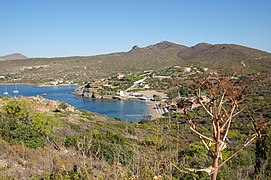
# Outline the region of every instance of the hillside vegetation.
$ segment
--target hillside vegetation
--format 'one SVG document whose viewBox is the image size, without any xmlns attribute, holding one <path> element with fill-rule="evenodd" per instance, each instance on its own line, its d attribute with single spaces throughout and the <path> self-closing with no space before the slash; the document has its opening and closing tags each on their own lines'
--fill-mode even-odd
<svg viewBox="0 0 271 180">
<path fill-rule="evenodd" d="M 0 178 L 5 179 L 88 179 L 205 179 L 210 178 L 207 172 L 187 172 L 188 167 L 199 169 L 210 166 L 210 155 L 198 136 L 191 131 L 191 123 L 201 133 L 211 137 L 212 122 L 202 106 L 189 111 L 189 120 L 184 113 L 166 113 L 163 118 L 152 120 L 154 121 L 145 120 L 129 123 L 109 118 L 93 113 L 79 110 L 65 103 L 45 99 L 41 97 L 31 97 L 27 98 L 1 98 L 0 123 Z M 261 139 L 244 149 L 231 159 L 219 169 L 218 179 L 253 179 L 257 177 L 264 179 L 270 178 L 270 155 L 271 151 L 270 142 L 270 125 L 263 130 Z M 251 89 L 251 94 L 241 101 L 236 109 L 242 111 L 236 116 L 228 133 L 227 147 L 222 154 L 223 159 L 227 159 L 246 142 L 251 135 L 255 135 L 254 124 L 251 117 L 264 123 L 270 121 L 270 97 L 266 89 L 258 94 Z M 225 100 L 225 109 L 232 104 Z M 238 79 L 234 81 L 238 84 L 246 81 Z M 228 91 L 230 95 L 239 96 L 232 91 Z M 215 147 L 210 143 L 211 151 Z M 225 116 L 230 115 L 225 112 Z M 189 88 L 189 82 L 186 87 Z M 203 92 L 207 91 L 203 88 Z"/>
<path fill-rule="evenodd" d="M 33 58 L 24 60 L 6 61 L 0 62 L 0 73 L 2 82 L 33 83 L 42 83 L 61 78 L 65 81 L 70 81 L 79 83 L 89 81 L 89 79 L 103 78 L 120 72 L 124 73 L 129 72 L 141 72 L 145 70 L 161 70 L 175 65 L 188 66 L 200 66 L 215 70 L 223 70 L 224 72 L 233 73 L 237 71 L 245 73 L 266 73 L 270 68 L 271 57 L 270 53 L 264 52 L 259 50 L 253 49 L 238 45 L 224 44 L 214 45 L 202 43 L 192 47 L 188 47 L 165 41 L 156 44 L 141 48 L 135 46 L 129 51 L 104 55 L 81 57 L 44 58 Z"/>
<path fill-rule="evenodd" d="M 84 111 L 68 112 L 70 111 L 54 112 L 28 111 L 29 102 L 33 99 L 6 99 L 1 112 L 1 148 L 0 177 L 9 179 L 12 178 L 19 179 L 24 178 L 63 179 L 87 179 L 87 177 L 106 179 L 122 179 L 126 178 L 143 179 L 151 179 L 156 176 L 160 176 L 166 179 L 177 179 L 181 174 L 169 163 L 173 163 L 179 166 L 197 164 L 197 166 L 208 164 L 202 144 L 194 143 L 195 137 L 191 136 L 185 125 L 180 124 L 174 119 L 163 119 L 152 122 L 143 121 L 140 123 L 126 123 L 107 118 Z M 245 151 L 222 170 L 221 175 L 231 178 L 231 173 L 237 173 L 239 177 L 247 177 L 242 171 L 249 172 L 254 160 L 253 147 Z M 245 136 L 240 134 L 240 131 L 234 131 L 230 136 L 238 141 L 244 140 Z M 204 132 L 208 132 L 205 125 L 198 125 Z M 198 178 L 206 176 L 200 172 Z M 238 166 L 237 170 L 232 167 Z M 192 177 L 187 174 L 187 178 Z"/>
<path fill-rule="evenodd" d="M 167 94 L 169 104 L 174 106 L 176 110 L 171 110 L 163 114 L 161 118 L 128 123 L 117 119 L 113 119 L 94 113 L 78 109 L 63 102 L 54 101 L 38 97 L 0 98 L 0 179 L 160 179 L 209 179 L 214 171 L 214 167 L 220 167 L 216 179 L 271 179 L 271 129 L 270 125 L 271 95 L 270 66 L 271 57 L 269 53 L 237 45 L 223 44 L 219 45 L 201 44 L 191 47 L 187 47 L 168 42 L 163 42 L 143 48 L 134 46 L 131 51 L 100 56 L 34 59 L 7 61 L 0 61 L 1 83 L 44 83 L 57 79 L 75 83 L 90 82 L 83 85 L 82 93 L 90 93 L 94 87 L 103 88 L 105 84 L 112 85 L 114 91 L 129 87 L 136 81 L 145 77 L 150 90 Z M 115 76 L 117 72 L 125 73 L 126 77 L 119 79 Z M 220 163 L 212 163 L 213 158 Z M 106 93 L 101 89 L 101 94 Z M 223 135 L 223 140 L 218 137 Z M 161 99 L 155 96 L 155 100 Z"/>
</svg>

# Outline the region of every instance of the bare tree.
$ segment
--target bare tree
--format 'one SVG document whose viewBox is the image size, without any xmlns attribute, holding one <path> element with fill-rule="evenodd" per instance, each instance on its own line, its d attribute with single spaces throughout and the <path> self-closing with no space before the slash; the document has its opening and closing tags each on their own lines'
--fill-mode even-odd
<svg viewBox="0 0 271 180">
<path fill-rule="evenodd" d="M 191 103 L 184 103 L 184 113 L 188 118 L 189 129 L 197 135 L 200 139 L 208 151 L 208 155 L 211 157 L 212 161 L 211 165 L 209 167 L 201 169 L 187 168 L 184 172 L 188 171 L 193 172 L 203 171 L 208 173 L 212 180 L 216 180 L 219 168 L 236 155 L 255 140 L 261 137 L 262 124 L 259 126 L 257 122 L 253 121 L 255 133 L 248 137 L 248 140 L 241 145 L 235 152 L 226 159 L 223 160 L 222 155 L 222 151 L 227 148 L 227 137 L 232 123 L 235 118 L 242 110 L 237 111 L 239 102 L 244 96 L 246 90 L 246 86 L 242 86 L 234 82 L 233 78 L 229 77 L 220 77 L 216 75 L 202 75 L 195 78 L 189 86 L 194 92 L 196 97 L 194 102 L 200 105 L 208 115 L 212 128 L 212 136 L 205 135 L 197 130 L 197 125 L 195 121 L 189 116 L 189 112 L 192 107 Z M 204 91 L 204 97 L 202 92 L 202 91 Z"/>
</svg>

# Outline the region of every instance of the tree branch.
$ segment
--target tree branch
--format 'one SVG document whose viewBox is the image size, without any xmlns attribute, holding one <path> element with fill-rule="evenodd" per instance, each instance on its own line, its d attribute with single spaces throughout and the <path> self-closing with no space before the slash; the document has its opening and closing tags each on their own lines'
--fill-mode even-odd
<svg viewBox="0 0 271 180">
<path fill-rule="evenodd" d="M 195 133 L 203 138 L 204 138 L 212 142 L 214 142 L 214 140 L 202 134 L 197 131 L 191 126 L 188 128 Z"/>
<path fill-rule="evenodd" d="M 232 116 L 236 106 L 235 102 L 233 106 L 234 107 L 232 107 L 230 115 L 228 119 L 225 123 L 221 128 L 222 132 L 224 128 L 227 123 L 228 123 L 228 125 L 223 138 L 223 141 L 225 141 L 225 139 L 227 136 L 227 134 L 229 130 L 231 124 Z"/>
<path fill-rule="evenodd" d="M 210 176 L 212 174 L 215 169 L 214 167 L 210 166 L 208 168 L 200 169 L 190 168 L 186 168 L 187 170 L 195 173 L 198 172 L 205 172 L 209 174 Z"/>
<path fill-rule="evenodd" d="M 218 113 L 216 114 L 220 114 L 223 103 L 225 94 L 226 94 L 226 90 L 225 90 L 221 98 L 218 108 Z"/>
<path fill-rule="evenodd" d="M 237 112 L 233 115 L 232 114 L 232 118 L 233 118 L 242 112 L 244 109 L 241 110 Z"/>
<path fill-rule="evenodd" d="M 213 153 L 210 149 L 208 145 L 206 143 L 204 139 L 200 136 L 199 137 L 208 151 L 210 156 L 213 158 L 214 154 Z"/>
<path fill-rule="evenodd" d="M 188 171 L 183 170 L 181 169 L 173 163 L 170 161 L 170 165 L 171 164 L 177 169 L 181 172 L 188 174 L 190 174 L 194 176 L 194 174 Z M 184 168 L 187 169 L 189 168 Z"/>
<path fill-rule="evenodd" d="M 197 99 L 198 97 L 199 102 L 204 109 L 210 116 L 214 118 L 214 116 L 207 108 L 203 103 L 201 100 L 200 89 L 200 87 L 198 91 L 200 91 L 196 93 Z"/>
<path fill-rule="evenodd" d="M 244 148 L 253 142 L 258 136 L 257 134 L 253 134 L 255 135 L 248 141 L 244 144 L 236 151 L 229 157 L 225 160 L 219 164 L 217 168 L 221 167 L 223 165 L 228 161 L 235 156 Z"/>
</svg>

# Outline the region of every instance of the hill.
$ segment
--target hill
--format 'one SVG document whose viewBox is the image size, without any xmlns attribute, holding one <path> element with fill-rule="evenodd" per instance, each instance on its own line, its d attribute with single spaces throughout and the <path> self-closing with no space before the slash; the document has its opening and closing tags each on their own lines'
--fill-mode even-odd
<svg viewBox="0 0 271 180">
<path fill-rule="evenodd" d="M 18 60 L 23 59 L 27 59 L 29 58 L 25 56 L 22 54 L 18 53 L 15 53 L 7 55 L 3 56 L 0 56 L 0 60 Z"/>
<path fill-rule="evenodd" d="M 271 66 L 271 54 L 266 52 L 238 45 L 226 44 L 218 44 L 214 45 L 203 43 L 190 47 L 180 45 L 165 41 L 145 47 L 134 46 L 129 52 L 121 52 L 103 55 L 93 56 L 62 57 L 60 58 L 34 58 L 22 60 L 6 61 L 0 62 L 0 75 L 5 76 L 3 82 L 14 82 L 14 78 L 16 82 L 27 83 L 40 83 L 47 82 L 53 79 L 71 80 L 75 82 L 85 82 L 91 80 L 89 79 L 107 77 L 111 75 L 114 75 L 119 72 L 125 73 L 136 72 L 141 72 L 145 70 L 161 70 L 175 65 L 184 66 L 190 66 L 192 65 L 206 67 L 216 70 L 225 72 L 230 74 L 239 71 L 249 74 L 250 73 L 266 73 L 270 72 Z"/>
<path fill-rule="evenodd" d="M 219 70 L 230 71 L 230 72 L 238 70 L 243 71 L 247 73 L 258 71 L 259 72 L 265 72 L 270 70 L 271 66 L 271 54 L 266 52 L 239 45 L 231 44 L 214 44 L 214 45 L 206 43 L 200 43 L 196 45 L 186 49 L 180 51 L 177 56 L 188 63 L 194 64 L 198 64 L 206 66 Z"/>
<path fill-rule="evenodd" d="M 81 111 L 65 103 L 45 99 L 41 97 L 22 97 L 14 98 L 0 97 L 0 179 L 179 179 L 183 177 L 191 180 L 193 175 L 198 179 L 208 179 L 208 174 L 203 172 L 184 174 L 180 168 L 187 167 L 209 167 L 210 159 L 203 143 L 197 142 L 199 138 L 189 130 L 188 125 L 184 124 L 186 117 L 182 114 L 172 114 L 161 119 L 157 119 L 153 121 L 143 120 L 139 122 L 128 123 L 86 111 Z M 253 168 L 256 156 L 254 146 L 249 146 L 228 163 L 221 167 L 219 178 L 226 177 L 233 180 L 238 173 L 238 179 L 252 179 L 254 173 Z M 227 144 L 230 148 L 222 156 L 227 157 L 239 148 L 239 143 L 245 142 L 249 134 L 253 133 L 252 128 L 245 114 L 241 113 L 230 132 Z M 211 137 L 209 116 L 200 108 L 193 111 L 193 117 L 197 123 L 197 130 Z M 254 114 L 260 112 L 259 106 L 253 106 Z M 263 115 L 267 120 L 269 116 Z M 266 139 L 270 138 L 270 132 Z"/>
</svg>

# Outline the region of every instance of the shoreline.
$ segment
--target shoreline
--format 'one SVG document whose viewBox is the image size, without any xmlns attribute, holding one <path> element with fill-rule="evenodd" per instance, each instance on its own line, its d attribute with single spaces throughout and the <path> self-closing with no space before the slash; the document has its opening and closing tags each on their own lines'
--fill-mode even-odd
<svg viewBox="0 0 271 180">
<path fill-rule="evenodd" d="M 36 84 L 38 88 L 39 87 L 55 87 L 68 86 L 78 86 L 78 84 L 64 84 L 54 85 L 40 84 Z"/>
<path fill-rule="evenodd" d="M 162 117 L 162 114 L 157 114 L 157 113 L 155 109 L 155 101 L 148 101 L 149 104 L 150 102 L 149 109 L 149 113 L 151 116 L 151 120 L 157 119 Z"/>
<path fill-rule="evenodd" d="M 119 100 L 115 99 L 103 99 L 95 98 L 81 97 L 80 95 L 76 94 L 74 94 L 78 97 L 76 98 L 80 98 L 93 101 L 131 101 L 144 102 L 146 104 L 147 108 L 148 114 L 151 115 L 150 121 L 151 120 L 155 120 L 153 119 L 161 118 L 162 116 L 162 114 L 157 114 L 156 110 L 155 109 L 155 101 L 145 101 L 137 99 L 138 98 L 132 99 L 123 99 Z"/>
<path fill-rule="evenodd" d="M 71 92 L 69 92 L 77 96 L 77 98 L 79 98 L 96 101 L 132 101 L 145 102 L 147 107 L 146 106 L 149 115 L 151 116 L 150 120 L 155 120 L 153 119 L 161 118 L 162 116 L 161 114 L 157 114 L 156 110 L 155 109 L 155 101 L 147 101 L 136 99 L 138 98 L 132 99 L 129 98 L 127 99 L 118 100 L 114 99 L 94 99 L 90 98 L 82 97 L 78 94 Z M 78 84 L 68 84 L 50 85 L 42 84 L 24 83 L 0 83 L 0 86 L 4 86 L 6 85 L 10 86 L 21 85 L 34 86 L 38 88 L 41 87 L 50 87 L 73 86 L 78 86 Z M 145 93 L 142 93 L 146 95 L 147 94 L 149 95 L 148 91 L 145 91 Z"/>
<path fill-rule="evenodd" d="M 121 100 L 115 99 L 106 99 L 86 97 L 83 97 L 79 94 L 75 92 L 71 92 L 71 93 L 76 95 L 78 98 L 87 99 L 85 100 L 102 101 L 133 101 L 144 102 L 146 104 L 148 113 L 151 117 L 150 120 L 152 120 L 163 117 L 163 115 L 162 114 L 158 114 L 156 108 L 155 103 L 157 102 L 149 100 L 147 101 L 137 99 L 139 98 L 135 98 L 119 99 Z M 150 97 L 154 95 L 160 96 L 161 98 L 165 98 L 166 96 L 166 94 L 162 92 L 160 92 L 153 90 L 146 90 L 144 91 L 137 91 L 140 93 L 144 96 L 146 97 Z"/>
<path fill-rule="evenodd" d="M 33 85 L 34 86 L 39 84 L 25 83 L 0 83 L 0 85 Z"/>
<path fill-rule="evenodd" d="M 26 83 L 0 83 L 0 86 L 9 85 L 15 85 L 13 86 L 18 85 L 26 85 L 30 86 L 43 87 L 54 87 L 69 86 L 78 86 L 78 84 L 64 84 L 54 85 L 40 84 Z"/>
</svg>

